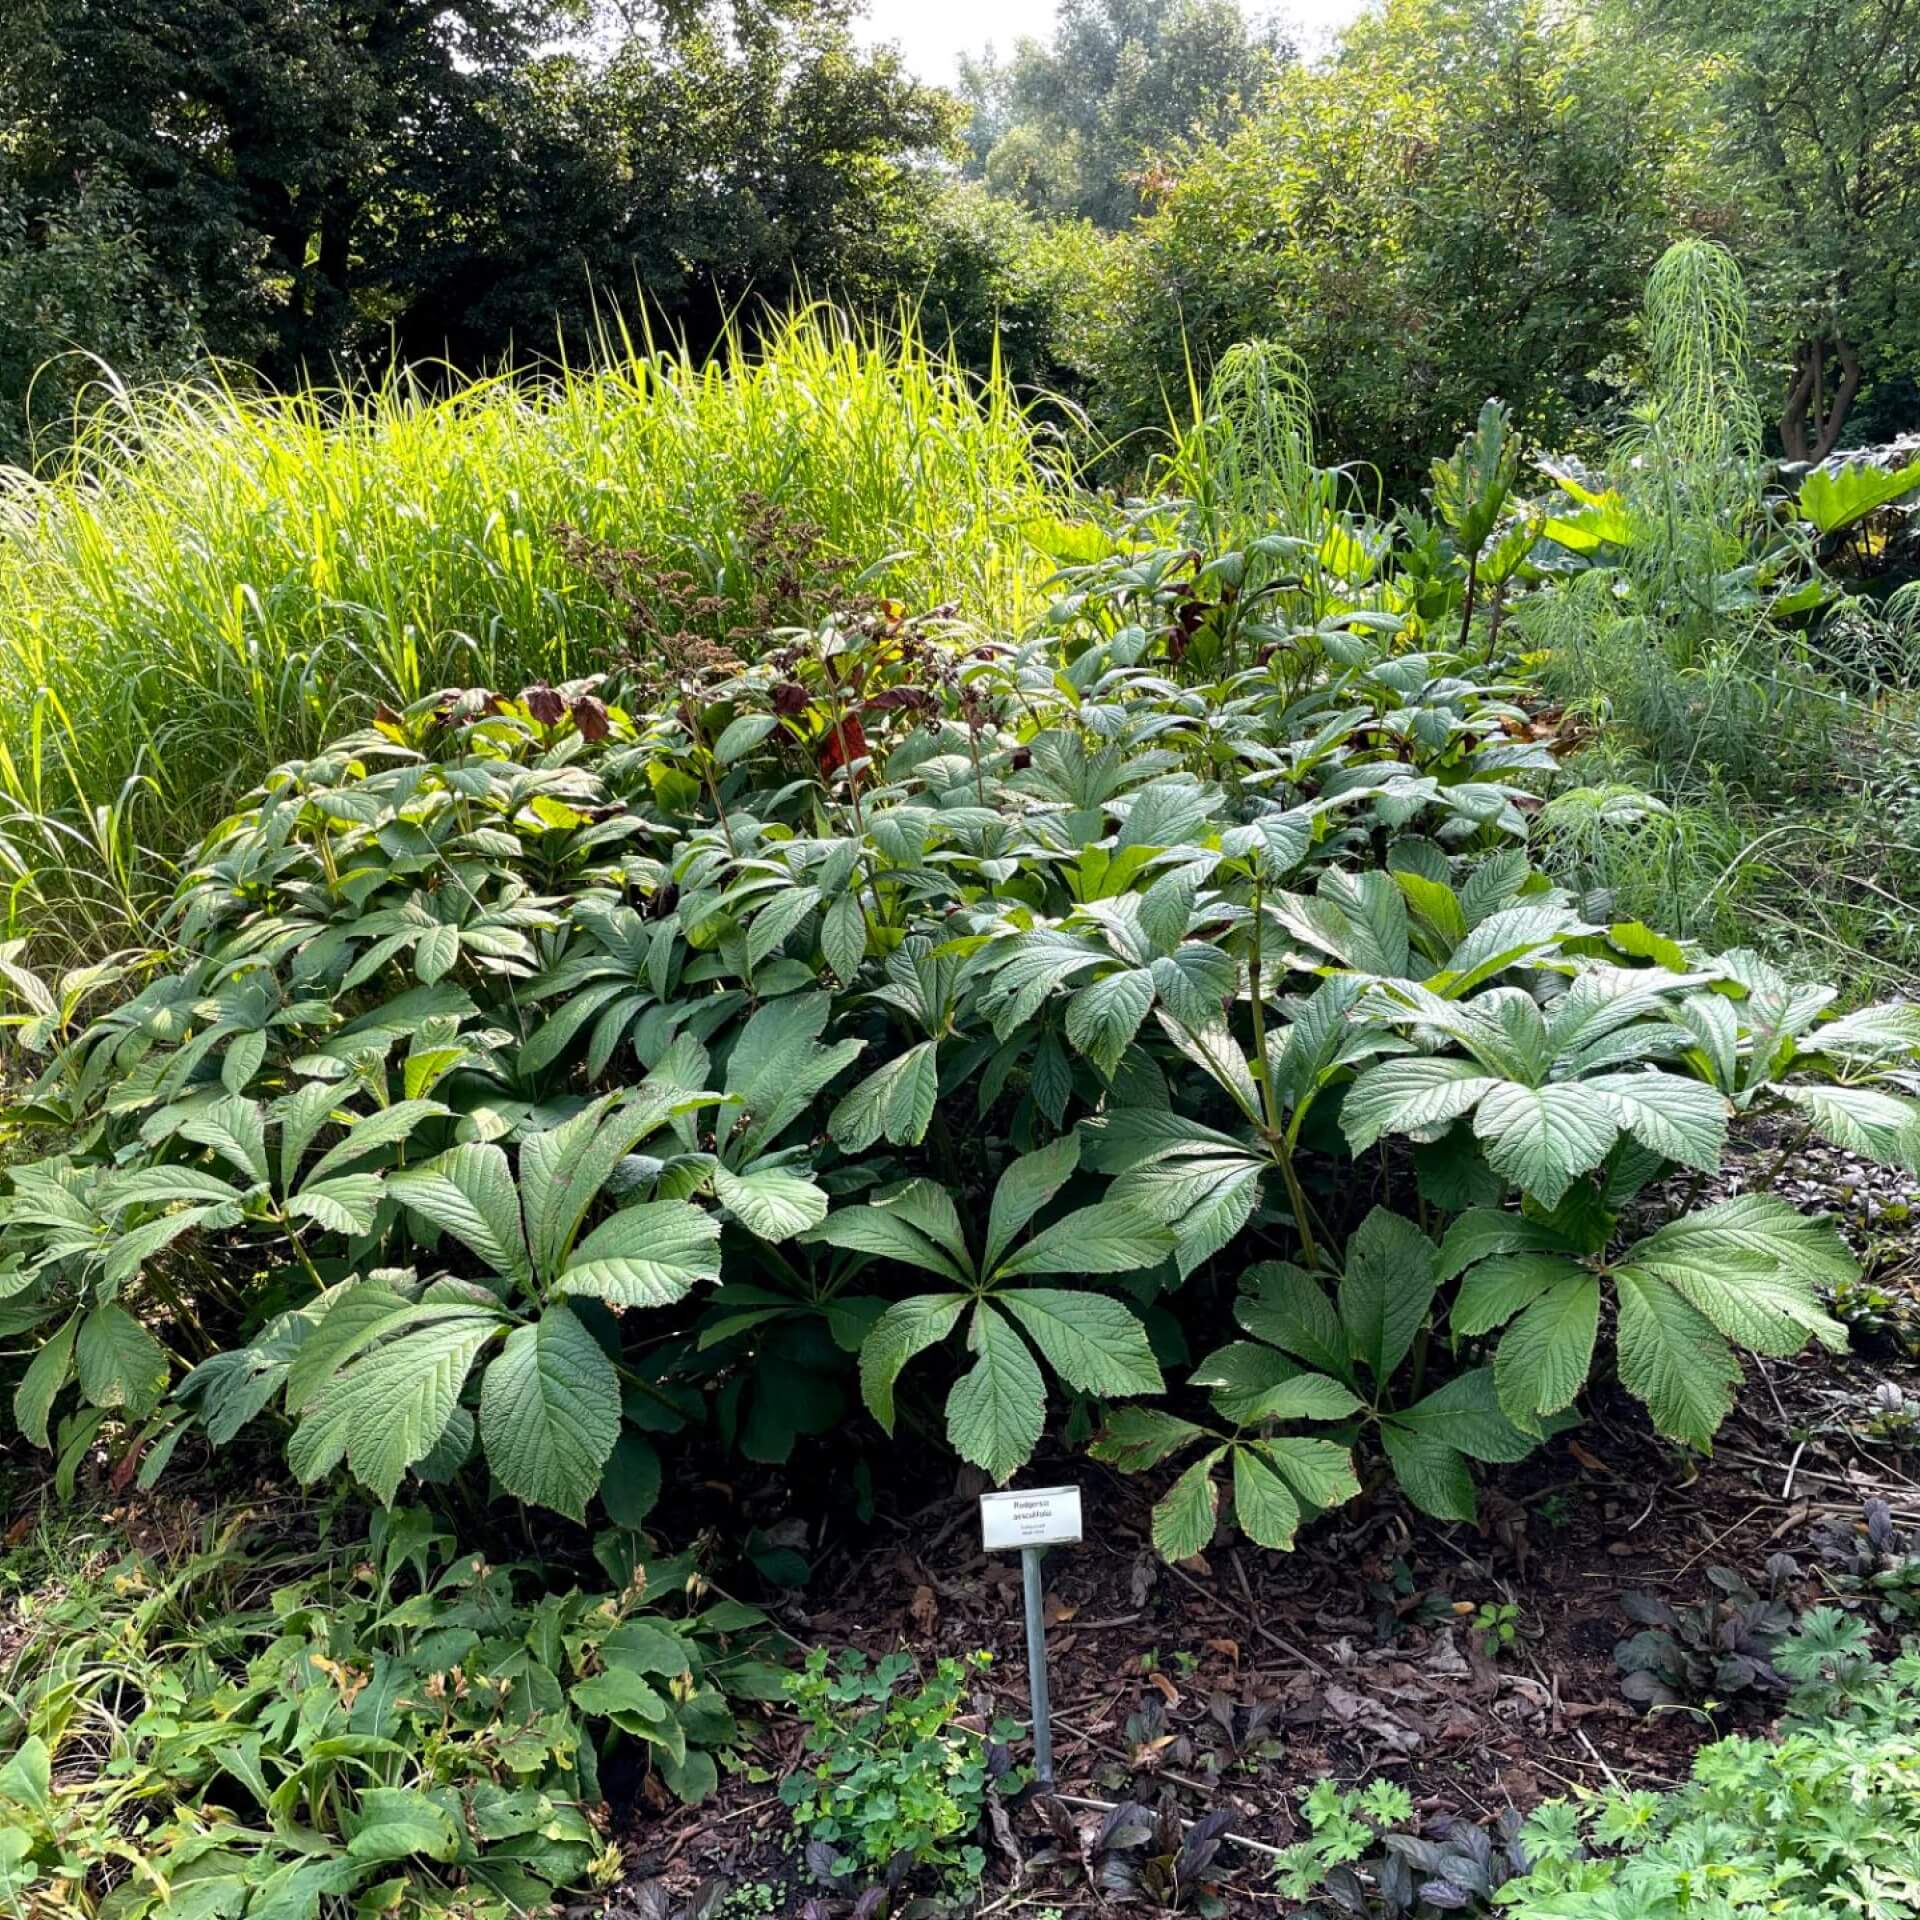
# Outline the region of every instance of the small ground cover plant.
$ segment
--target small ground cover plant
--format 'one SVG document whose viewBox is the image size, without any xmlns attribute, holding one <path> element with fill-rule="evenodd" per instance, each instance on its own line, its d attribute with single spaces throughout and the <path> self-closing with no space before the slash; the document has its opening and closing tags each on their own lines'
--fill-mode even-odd
<svg viewBox="0 0 1920 1920">
<path fill-rule="evenodd" d="M 931 1868 L 957 1886 L 977 1882 L 987 1856 L 976 1836 L 989 1793 L 1014 1791 L 1024 1783 L 1012 1767 L 1004 1738 L 1012 1728 L 980 1729 L 967 1723 L 969 1678 L 990 1663 L 985 1653 L 942 1659 L 922 1678 L 910 1653 L 895 1653 L 873 1662 L 853 1651 L 834 1658 L 817 1648 L 788 1679 L 786 1697 L 804 1724 L 804 1763 L 783 1779 L 779 1790 L 817 1875 L 831 1883 L 895 1880 L 912 1868 Z"/>
<path fill-rule="evenodd" d="M 693 1801 L 711 1791 L 736 1730 L 727 1695 L 777 1695 L 783 1675 L 757 1654 L 759 1615 L 727 1603 L 666 1612 L 638 1597 L 541 1590 L 533 1571 L 465 1556 L 420 1508 L 377 1514 L 365 1540 L 288 1540 L 282 1512 L 239 1511 L 204 1522 L 194 1543 L 171 1556 L 134 1550 L 67 1567 L 68 1589 L 33 1619 L 0 1676 L 0 1883 L 13 1911 L 216 1919 L 318 1911 L 323 1901 L 350 1900 L 367 1910 L 505 1917 L 546 1906 L 558 1892 L 621 1871 L 598 1814 L 600 1750 L 625 1740 L 651 1751 L 668 1786 Z M 674 1565 L 658 1561 L 663 1599 L 677 1586 Z"/>
</svg>

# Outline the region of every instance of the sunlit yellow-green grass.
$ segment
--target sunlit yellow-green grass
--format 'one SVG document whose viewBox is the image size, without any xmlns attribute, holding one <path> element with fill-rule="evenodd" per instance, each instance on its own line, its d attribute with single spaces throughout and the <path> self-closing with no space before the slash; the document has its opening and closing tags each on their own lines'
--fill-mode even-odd
<svg viewBox="0 0 1920 1920">
<path fill-rule="evenodd" d="M 697 364 L 681 355 L 626 350 L 596 368 L 473 383 L 440 395 L 403 378 L 370 390 L 248 396 L 202 384 L 116 398 L 57 475 L 0 484 L 0 881 L 6 888 L 5 933 L 30 934 L 49 959 L 139 938 L 180 854 L 273 765 L 336 736 L 376 696 L 399 704 L 443 686 L 591 672 L 610 634 L 602 598 L 563 561 L 550 532 L 558 521 L 693 573 L 736 602 L 748 591 L 739 538 L 745 496 L 758 495 L 823 528 L 827 548 L 874 572 L 873 586 L 917 608 L 950 602 L 983 626 L 1014 629 L 1031 613 L 1051 564 L 1022 534 L 1050 501 L 1058 474 L 1011 389 L 949 367 L 911 332 L 861 331 L 812 308 L 763 341 Z"/>
</svg>

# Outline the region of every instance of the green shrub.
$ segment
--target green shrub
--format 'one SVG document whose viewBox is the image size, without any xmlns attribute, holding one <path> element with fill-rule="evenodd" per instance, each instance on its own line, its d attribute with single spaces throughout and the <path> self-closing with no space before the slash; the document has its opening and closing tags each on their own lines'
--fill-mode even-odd
<svg viewBox="0 0 1920 1920">
<path fill-rule="evenodd" d="M 1378 546 L 1350 534 L 1310 581 L 1259 553 L 1128 552 L 1078 571 L 1047 636 L 1017 652 L 937 638 L 885 608 L 783 638 L 746 666 L 696 636 L 656 633 L 622 703 L 578 686 L 435 696 L 274 777 L 199 853 L 169 915 L 170 949 L 122 965 L 134 996 L 91 1021 L 46 986 L 20 1032 L 52 1061 L 23 1117 L 61 1130 L 63 1150 L 14 1168 L 3 1215 L 6 1329 L 40 1343 L 12 1401 L 21 1429 L 71 1463 L 110 1431 L 150 1479 L 195 1426 L 217 1445 L 260 1417 L 283 1423 L 303 1483 L 346 1467 L 379 1498 L 479 1467 L 518 1498 L 637 1527 L 661 1479 L 655 1440 L 701 1421 L 763 1460 L 844 1419 L 855 1352 L 867 1408 L 891 1430 L 904 1369 L 913 1420 L 944 1376 L 950 1442 L 1004 1482 L 1034 1453 L 1055 1377 L 1109 1458 L 1136 1469 L 1199 1446 L 1157 1525 L 1170 1555 L 1204 1545 L 1229 1461 L 1239 1524 L 1269 1546 L 1358 1488 L 1350 1449 L 1379 1446 L 1412 1499 L 1445 1516 L 1472 1512 L 1471 1460 L 1514 1460 L 1569 1417 L 1612 1300 L 1621 1377 L 1669 1436 L 1704 1447 L 1730 1405 L 1739 1345 L 1777 1354 L 1844 1339 L 1819 1297 L 1855 1270 L 1835 1232 L 1762 1192 L 1623 1232 L 1623 1209 L 1670 1168 L 1713 1169 L 1734 1112 L 1776 1106 L 1855 1152 L 1912 1158 L 1916 1108 L 1886 1081 L 1920 1041 L 1912 1008 L 1829 1017 L 1829 991 L 1792 987 L 1751 955 L 1691 956 L 1636 924 L 1598 925 L 1527 863 L 1522 778 L 1551 759 L 1508 733 L 1514 709 L 1395 637 Z M 1188 1371 L 1219 1425 L 1138 1403 L 1225 1302 L 1241 1333 Z M 1330 1163 L 1407 1138 L 1378 1208 Z"/>
<path fill-rule="evenodd" d="M 140 1553 L 63 1567 L 65 1590 L 31 1617 L 0 1679 L 0 1887 L 17 1910 L 145 1920 L 147 1915 L 313 1912 L 321 1899 L 355 1899 L 368 1909 L 504 1917 L 546 1907 L 558 1892 L 619 1871 L 620 1857 L 596 1826 L 599 1742 L 637 1741 L 675 1793 L 697 1802 L 717 1784 L 717 1761 L 738 1737 L 727 1695 L 777 1696 L 784 1674 L 753 1656 L 761 1616 L 727 1601 L 672 1616 L 642 1604 L 637 1584 L 619 1597 L 537 1589 L 532 1568 L 491 1566 L 455 1546 L 420 1509 L 377 1516 L 365 1545 L 290 1540 L 283 1512 L 237 1515 L 171 1556 Z M 670 1600 L 692 1568 L 660 1558 L 649 1572 Z"/>
</svg>

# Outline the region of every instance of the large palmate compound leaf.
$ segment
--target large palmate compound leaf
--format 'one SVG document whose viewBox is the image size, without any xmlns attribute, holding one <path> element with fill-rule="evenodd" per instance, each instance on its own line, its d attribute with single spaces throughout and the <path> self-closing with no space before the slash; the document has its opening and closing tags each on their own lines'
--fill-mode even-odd
<svg viewBox="0 0 1920 1920">
<path fill-rule="evenodd" d="M 612 1363 L 588 1329 L 567 1306 L 549 1305 L 537 1322 L 515 1328 L 483 1377 L 478 1426 L 489 1464 L 500 1483 L 523 1500 L 555 1509 L 581 1522 L 621 1430 L 620 1380 Z"/>
</svg>

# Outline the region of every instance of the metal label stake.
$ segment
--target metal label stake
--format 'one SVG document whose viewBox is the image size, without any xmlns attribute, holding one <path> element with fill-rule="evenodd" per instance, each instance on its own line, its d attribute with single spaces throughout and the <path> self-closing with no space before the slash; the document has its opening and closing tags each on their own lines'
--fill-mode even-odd
<svg viewBox="0 0 1920 1920">
<path fill-rule="evenodd" d="M 987 1494 L 981 1497 L 982 1539 L 987 1552 L 1017 1548 L 1021 1551 L 1029 1685 L 1036 1780 L 1042 1787 L 1051 1787 L 1054 1781 L 1041 1562 L 1047 1545 L 1076 1544 L 1083 1538 L 1079 1488 L 1063 1487 Z"/>
</svg>

